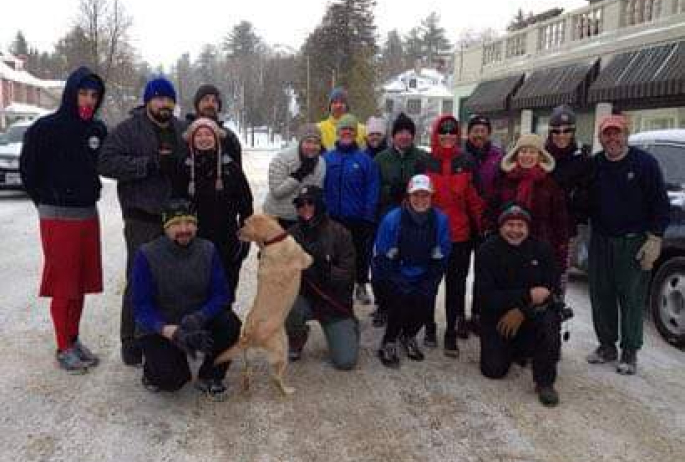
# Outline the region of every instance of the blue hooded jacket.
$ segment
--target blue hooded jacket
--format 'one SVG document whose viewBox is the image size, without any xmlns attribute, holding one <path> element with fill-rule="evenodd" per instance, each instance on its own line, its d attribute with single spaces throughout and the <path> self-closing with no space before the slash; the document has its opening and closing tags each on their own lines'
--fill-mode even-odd
<svg viewBox="0 0 685 462">
<path fill-rule="evenodd" d="M 358 148 L 356 144 L 345 147 L 336 142 L 336 147 L 324 155 L 326 166 L 326 171 L 324 183 L 325 199 L 329 214 L 332 218 L 340 220 L 359 220 L 373 223 L 375 219 L 380 184 L 378 167 L 370 157 Z"/>
</svg>

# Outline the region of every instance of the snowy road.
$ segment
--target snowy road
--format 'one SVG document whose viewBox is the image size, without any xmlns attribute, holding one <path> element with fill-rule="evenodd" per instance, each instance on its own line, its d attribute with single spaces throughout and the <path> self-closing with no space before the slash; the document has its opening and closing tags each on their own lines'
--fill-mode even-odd
<svg viewBox="0 0 685 462">
<path fill-rule="evenodd" d="M 101 206 L 106 292 L 87 299 L 81 337 L 102 356 L 102 364 L 84 377 L 71 377 L 58 370 L 54 362 L 52 333 L 46 300 L 36 300 L 41 258 L 35 211 L 26 197 L 0 192 L 0 219 L 2 223 L 0 321 L 2 361 L 0 365 L 0 461 L 334 461 L 638 461 L 673 462 L 683 460 L 685 448 L 685 353 L 665 344 L 648 323 L 637 377 L 619 377 L 610 366 L 588 367 L 583 356 L 594 347 L 585 281 L 572 282 L 569 297 L 577 313 L 570 342 L 565 345 L 557 383 L 563 403 L 556 409 L 542 408 L 534 394 L 530 370 L 514 367 L 505 381 L 488 381 L 478 372 L 478 346 L 476 338 L 461 343 L 462 353 L 458 361 L 444 357 L 441 350 L 429 351 L 423 364 L 404 361 L 400 371 L 384 369 L 374 356 L 381 332 L 370 325 L 368 307 L 357 307 L 362 329 L 362 352 L 357 370 L 340 373 L 327 364 L 321 331 L 315 327 L 303 359 L 289 368 L 289 382 L 299 390 L 294 396 L 282 399 L 266 377 L 265 366 L 259 359 L 253 389 L 249 395 L 238 392 L 240 367 L 231 368 L 228 379 L 232 392 L 227 402 L 215 403 L 202 398 L 189 386 L 176 395 L 147 393 L 140 385 L 140 371 L 121 365 L 118 352 L 119 310 L 124 261 L 123 238 L 114 185 L 107 182 Z M 258 203 L 264 198 L 269 153 L 248 152 L 244 160 Z M 242 277 L 238 304 L 246 307 L 254 291 L 254 255 L 250 256 Z"/>
</svg>

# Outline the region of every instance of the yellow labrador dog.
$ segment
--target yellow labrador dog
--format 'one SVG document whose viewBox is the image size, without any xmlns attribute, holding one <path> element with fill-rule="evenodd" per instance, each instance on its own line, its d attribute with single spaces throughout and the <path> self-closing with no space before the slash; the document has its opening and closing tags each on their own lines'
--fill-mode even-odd
<svg viewBox="0 0 685 462">
<path fill-rule="evenodd" d="M 241 352 L 245 353 L 250 348 L 259 348 L 266 351 L 268 360 L 272 368 L 273 378 L 284 395 L 294 393 L 294 388 L 285 386 L 284 375 L 288 362 L 287 356 L 288 344 L 285 328 L 285 320 L 299 292 L 302 270 L 312 265 L 312 259 L 291 236 L 286 233 L 275 219 L 267 215 L 257 214 L 248 218 L 238 234 L 240 240 L 255 242 L 260 249 L 257 291 L 255 298 L 243 324 L 239 341 L 232 347 L 225 351 L 216 359 L 216 364 L 231 360 Z M 248 389 L 251 371 L 245 361 L 244 380 L 244 388 Z"/>
</svg>

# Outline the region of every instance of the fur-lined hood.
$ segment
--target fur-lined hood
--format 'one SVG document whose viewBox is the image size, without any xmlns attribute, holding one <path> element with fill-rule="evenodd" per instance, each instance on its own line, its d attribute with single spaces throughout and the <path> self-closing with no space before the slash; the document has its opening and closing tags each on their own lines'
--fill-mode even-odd
<svg viewBox="0 0 685 462">
<path fill-rule="evenodd" d="M 555 168 L 555 161 L 552 155 L 545 149 L 543 140 L 539 135 L 533 134 L 525 134 L 520 136 L 516 144 L 503 158 L 501 162 L 501 169 L 506 172 L 512 171 L 516 166 L 516 156 L 521 148 L 526 147 L 532 147 L 538 150 L 541 154 L 541 158 L 539 164 L 542 169 L 549 173 Z"/>
</svg>

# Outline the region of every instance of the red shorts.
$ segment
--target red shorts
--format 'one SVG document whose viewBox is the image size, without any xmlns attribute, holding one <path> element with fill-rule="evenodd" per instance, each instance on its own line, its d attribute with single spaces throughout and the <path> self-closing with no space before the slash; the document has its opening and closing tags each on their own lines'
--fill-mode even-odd
<svg viewBox="0 0 685 462">
<path fill-rule="evenodd" d="M 88 293 L 97 293 L 102 292 L 102 272 L 99 217 L 94 217 L 84 220 L 40 219 L 40 226 L 41 238 L 44 257 L 44 267 L 40 292 L 40 296 L 73 299 L 79 298 Z"/>
</svg>

